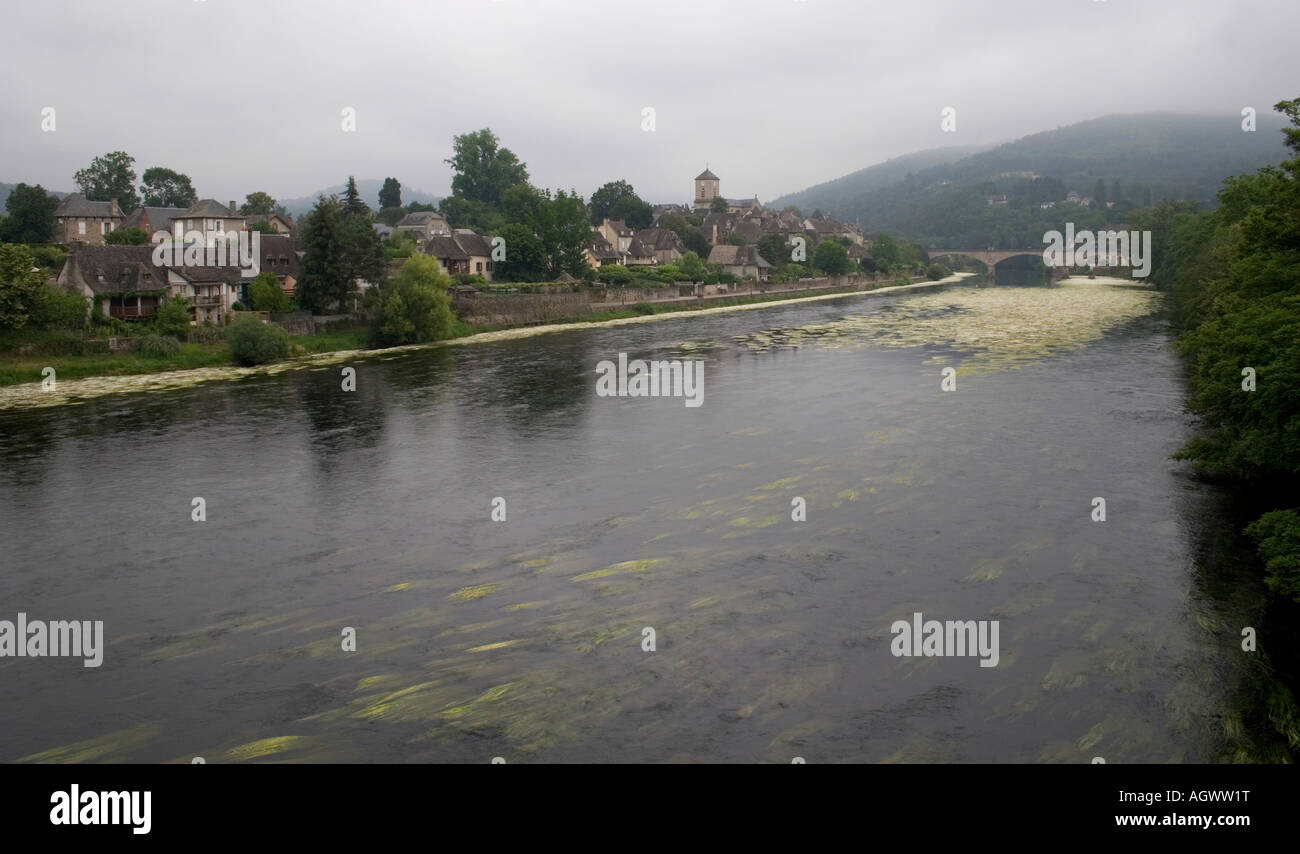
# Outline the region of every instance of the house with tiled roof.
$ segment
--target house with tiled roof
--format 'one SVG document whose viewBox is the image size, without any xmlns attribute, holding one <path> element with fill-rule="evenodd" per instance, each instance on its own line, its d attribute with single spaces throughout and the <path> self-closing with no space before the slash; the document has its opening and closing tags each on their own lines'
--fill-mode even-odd
<svg viewBox="0 0 1300 854">
<path fill-rule="evenodd" d="M 174 235 L 171 224 L 172 220 L 184 213 L 186 209 L 177 207 L 147 206 L 142 205 L 126 217 L 120 227 L 125 228 L 139 228 L 152 238 L 156 232 L 161 231 Z"/>
<path fill-rule="evenodd" d="M 587 248 L 587 261 L 590 267 L 597 268 L 608 265 L 618 265 L 623 263 L 624 254 L 619 252 L 599 231 L 593 231 L 592 238 Z"/>
<path fill-rule="evenodd" d="M 624 263 L 629 267 L 652 267 L 657 265 L 657 259 L 654 252 L 646 247 L 638 237 L 634 236 L 629 242 Z"/>
<path fill-rule="evenodd" d="M 435 236 L 452 236 L 452 230 L 442 213 L 437 211 L 416 211 L 408 214 L 399 221 L 395 227 L 397 231 L 411 232 L 416 236 L 417 244 Z"/>
<path fill-rule="evenodd" d="M 294 224 L 290 215 L 273 214 L 255 214 L 246 216 L 246 227 L 250 229 L 257 225 L 263 225 L 273 233 L 277 234 L 286 235 L 293 233 L 294 229 Z"/>
<path fill-rule="evenodd" d="M 740 278 L 750 278 L 760 281 L 767 281 L 770 265 L 759 253 L 756 246 L 716 245 L 710 252 L 708 263 L 720 265 L 724 271 Z"/>
<path fill-rule="evenodd" d="M 213 246 L 218 239 L 225 239 L 227 233 L 246 231 L 246 217 L 238 213 L 238 207 L 233 200 L 225 206 L 213 199 L 204 199 L 172 218 L 172 236 L 188 242 L 197 238 L 206 246 Z"/>
<path fill-rule="evenodd" d="M 678 234 L 670 229 L 662 228 L 638 229 L 635 234 L 636 239 L 648 250 L 654 254 L 657 265 L 673 264 L 684 255 L 687 250 L 685 245 Z"/>
<path fill-rule="evenodd" d="M 437 260 L 441 270 L 450 275 L 465 273 L 480 275 L 488 281 L 492 280 L 494 269 L 491 244 L 489 240 L 469 229 L 456 229 L 453 233 L 446 235 L 435 234 L 425 240 L 421 251 L 432 256 Z"/>
<path fill-rule="evenodd" d="M 71 244 L 103 245 L 105 236 L 121 226 L 125 218 L 115 199 L 104 201 L 90 201 L 83 194 L 73 193 L 64 198 L 54 212 L 56 242 Z"/>
<path fill-rule="evenodd" d="M 223 324 L 246 281 L 239 265 L 174 266 L 155 263 L 153 246 L 80 246 L 74 245 L 57 279 L 59 286 L 89 298 L 105 316 L 131 321 L 153 319 L 164 299 L 183 296 L 191 301 L 191 318 L 193 322 Z"/>
</svg>

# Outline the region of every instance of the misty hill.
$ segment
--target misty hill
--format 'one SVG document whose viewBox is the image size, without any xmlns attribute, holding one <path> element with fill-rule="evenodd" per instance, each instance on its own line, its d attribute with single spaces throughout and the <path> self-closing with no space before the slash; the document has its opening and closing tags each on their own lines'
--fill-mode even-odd
<svg viewBox="0 0 1300 854">
<path fill-rule="evenodd" d="M 931 149 L 899 156 L 799 192 L 785 195 L 765 206 L 780 209 L 794 204 L 807 215 L 820 208 L 824 213 L 831 213 L 833 209 L 847 209 L 859 196 L 868 191 L 892 185 L 905 179 L 909 173 L 919 172 L 942 164 L 950 164 L 992 147 L 988 146 L 953 146 Z"/>
<path fill-rule="evenodd" d="M 862 229 L 902 235 L 931 246 L 1021 248 L 1039 243 L 1044 228 L 1058 228 L 1063 221 L 1121 222 L 1126 210 L 1164 199 L 1188 199 L 1212 205 L 1224 178 L 1285 160 L 1281 119 L 1271 112 L 1259 115 L 1257 132 L 1242 132 L 1237 117 L 1160 114 L 1109 116 L 1039 133 L 949 162 L 918 169 L 886 186 L 867 186 L 863 181 L 864 170 L 771 202 L 775 208 L 794 203 L 806 214 L 817 208 L 841 220 L 860 223 Z M 1070 190 L 1087 197 L 1095 196 L 1098 179 L 1104 184 L 1105 200 L 1116 201 L 1116 211 L 1099 204 L 1091 209 L 1058 204 Z M 989 197 L 1007 196 L 1006 205 L 989 205 Z M 1042 204 L 1056 202 L 1055 208 L 1041 209 Z M 1038 178 L 1013 173 L 1037 173 Z"/>
<path fill-rule="evenodd" d="M 0 216 L 3 216 L 5 202 L 6 202 L 11 191 L 16 187 L 16 183 L 6 183 L 0 182 Z M 60 199 L 65 197 L 70 193 L 66 191 L 57 191 L 46 189 L 48 193 Z"/>
<path fill-rule="evenodd" d="M 341 195 L 346 191 L 346 182 L 320 190 L 309 196 L 287 199 L 278 199 L 279 203 L 296 219 L 308 213 L 316 203 L 318 196 Z M 383 185 L 383 179 L 357 179 L 357 187 L 363 201 L 374 210 L 378 210 L 378 194 Z M 401 190 L 402 205 L 418 202 L 436 205 L 440 198 L 431 194 L 402 185 Z"/>
</svg>

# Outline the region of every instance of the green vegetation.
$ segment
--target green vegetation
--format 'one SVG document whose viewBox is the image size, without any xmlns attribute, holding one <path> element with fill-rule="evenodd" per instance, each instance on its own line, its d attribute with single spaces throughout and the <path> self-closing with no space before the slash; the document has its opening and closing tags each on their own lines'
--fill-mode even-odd
<svg viewBox="0 0 1300 854">
<path fill-rule="evenodd" d="M 1294 159 L 1224 181 L 1217 211 L 1197 211 L 1194 205 L 1166 202 L 1133 215 L 1135 226 L 1153 231 L 1153 282 L 1171 294 L 1171 316 L 1181 333 L 1179 344 L 1190 367 L 1191 409 L 1203 417 L 1203 430 L 1176 455 L 1193 461 L 1207 474 L 1248 486 L 1256 497 L 1294 505 L 1294 481 L 1300 470 L 1300 254 L 1300 98 L 1275 105 L 1292 123 L 1284 132 Z M 1271 590 L 1300 601 L 1300 517 L 1293 505 L 1263 514 L 1246 529 L 1258 544 Z"/>
<path fill-rule="evenodd" d="M 291 308 L 291 301 L 281 286 L 278 280 L 273 274 L 264 272 L 259 274 L 249 287 L 249 295 L 255 311 L 263 311 L 275 314 L 288 312 Z"/>
<path fill-rule="evenodd" d="M 143 195 L 143 204 L 149 206 L 157 206 L 187 208 L 195 204 L 198 199 L 190 178 L 186 175 L 164 167 L 152 167 L 145 170 L 141 177 L 142 183 L 140 190 Z"/>
<path fill-rule="evenodd" d="M 142 229 L 137 227 L 118 228 L 104 236 L 105 243 L 109 245 L 148 245 L 150 241 L 149 235 Z"/>
<path fill-rule="evenodd" d="M 227 329 L 227 335 L 231 356 L 236 363 L 243 366 L 262 364 L 287 357 L 290 352 L 289 337 L 283 328 L 277 325 L 264 323 L 257 317 L 245 315 L 234 317 Z"/>
<path fill-rule="evenodd" d="M 1043 231 L 1062 228 L 1068 220 L 1081 230 L 1125 223 L 1129 211 L 1164 198 L 1208 202 L 1214 198 L 1220 176 L 1280 161 L 1285 152 L 1269 130 L 1278 126 L 1262 115 L 1257 133 L 1243 134 L 1237 124 L 1213 117 L 1166 115 L 1131 115 L 1105 117 L 1034 135 L 982 152 L 939 150 L 899 158 L 771 202 L 773 208 L 796 202 L 804 211 L 817 208 L 843 221 L 859 221 L 864 231 L 906 234 L 928 247 L 955 249 L 995 248 L 1010 249 L 1041 248 Z M 1097 195 L 1099 182 L 1104 186 L 1092 207 L 1061 204 L 1069 190 L 1085 196 Z M 1006 205 L 990 205 L 988 196 L 1007 195 Z M 1039 207 L 1048 201 L 1057 203 L 1050 209 Z"/>
<path fill-rule="evenodd" d="M 136 349 L 139 355 L 146 358 L 161 358 L 173 356 L 179 353 L 181 345 L 177 339 L 171 336 L 162 336 L 155 334 L 149 334 L 140 339 Z"/>
<path fill-rule="evenodd" d="M 448 337 L 453 317 L 448 294 L 449 280 L 439 269 L 435 259 L 427 255 L 416 255 L 407 260 L 393 280 L 380 289 L 373 299 L 372 328 L 370 339 L 372 346 L 392 346 L 432 341 Z"/>
</svg>

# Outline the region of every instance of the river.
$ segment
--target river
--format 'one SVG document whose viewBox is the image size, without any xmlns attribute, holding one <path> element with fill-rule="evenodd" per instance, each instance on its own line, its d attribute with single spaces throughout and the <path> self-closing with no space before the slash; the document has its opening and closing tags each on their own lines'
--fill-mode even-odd
<svg viewBox="0 0 1300 854">
<path fill-rule="evenodd" d="M 106 644 L 99 668 L 75 658 L 0 658 L 0 761 L 269 761 L 506 762 L 1092 762 L 1214 762 L 1239 752 L 1252 715 L 1239 631 L 1261 608 L 1260 584 L 1232 551 L 1236 525 L 1222 495 L 1169 456 L 1191 435 L 1180 366 L 1153 291 L 1116 282 L 1076 280 L 1051 288 L 953 287 L 844 298 L 357 358 L 355 392 L 342 391 L 339 364 L 0 413 L 0 618 L 103 620 Z M 596 396 L 596 364 L 619 356 L 705 360 L 703 401 Z M 892 624 L 920 612 L 926 620 L 998 621 L 998 665 L 970 656 L 894 656 Z M 806 520 L 791 519 L 794 498 L 806 503 Z M 206 521 L 192 520 L 194 498 L 203 498 Z"/>
</svg>

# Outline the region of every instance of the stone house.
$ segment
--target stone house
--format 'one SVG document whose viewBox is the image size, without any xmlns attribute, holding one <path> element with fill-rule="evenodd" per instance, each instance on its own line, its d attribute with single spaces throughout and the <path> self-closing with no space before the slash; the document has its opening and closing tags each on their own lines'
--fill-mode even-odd
<svg viewBox="0 0 1300 854">
<path fill-rule="evenodd" d="M 142 229 L 152 239 L 155 232 L 162 231 L 172 235 L 171 221 L 185 213 L 185 208 L 153 206 L 141 206 L 126 217 L 120 227 L 124 228 L 133 227 Z"/>
<path fill-rule="evenodd" d="M 712 248 L 707 263 L 720 265 L 724 271 L 740 278 L 750 278 L 760 281 L 767 281 L 770 265 L 759 253 L 756 246 L 717 245 Z"/>
<path fill-rule="evenodd" d="M 227 233 L 246 231 L 246 218 L 239 214 L 236 203 L 232 200 L 225 207 L 213 199 L 203 199 L 172 219 L 172 236 L 176 239 L 187 240 L 195 233 L 206 247 L 214 245 L 217 239 L 224 239 Z"/>
<path fill-rule="evenodd" d="M 125 218 L 115 199 L 106 201 L 88 201 L 83 194 L 73 193 L 64 198 L 55 211 L 55 241 L 66 244 L 104 245 L 106 235 L 120 227 Z"/>
<path fill-rule="evenodd" d="M 435 236 L 451 237 L 452 231 L 444 216 L 438 211 L 416 211 L 408 214 L 399 221 L 395 227 L 397 231 L 411 232 L 415 235 L 418 244 Z"/>
</svg>

